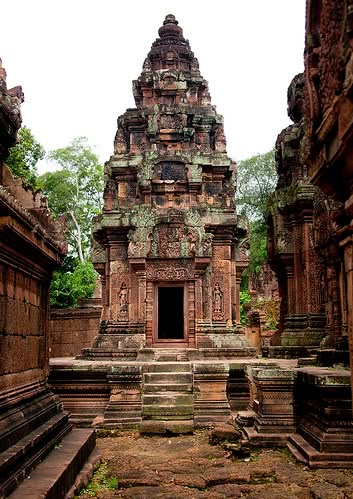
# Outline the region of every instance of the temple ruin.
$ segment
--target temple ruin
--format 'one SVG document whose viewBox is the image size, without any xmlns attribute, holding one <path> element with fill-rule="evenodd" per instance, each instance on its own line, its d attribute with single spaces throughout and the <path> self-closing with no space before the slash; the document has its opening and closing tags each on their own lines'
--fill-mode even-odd
<svg viewBox="0 0 353 499">
<path fill-rule="evenodd" d="M 211 105 L 206 83 L 200 75 L 197 63 L 174 17 L 168 15 L 144 64 L 140 78 L 134 82 L 135 109 L 129 109 L 118 121 L 114 155 L 106 165 L 105 208 L 93 227 L 94 240 L 92 257 L 102 283 L 102 322 L 90 349 L 85 347 L 77 359 L 53 359 L 50 381 L 77 422 L 110 428 L 138 426 L 144 432 L 181 432 L 228 420 L 234 411 L 250 445 L 287 445 L 296 457 L 314 467 L 353 466 L 350 382 L 347 349 L 347 330 L 350 326 L 348 267 L 342 266 L 342 252 L 337 222 L 337 215 L 344 215 L 342 200 L 322 192 L 312 174 L 310 145 L 313 128 L 307 75 L 296 75 L 288 90 L 288 111 L 293 123 L 279 135 L 276 145 L 278 184 L 271 203 L 268 219 L 268 251 L 270 264 L 278 276 L 281 313 L 278 333 L 265 339 L 260 315 L 258 330 L 250 324 L 245 337 L 239 325 L 238 299 L 240 276 L 247 263 L 249 246 L 246 221 L 236 215 L 234 202 L 235 188 L 233 163 L 226 155 L 222 121 Z M 345 29 L 348 13 L 340 23 L 336 18 L 337 32 Z M 327 65 L 322 63 L 322 80 L 329 78 Z M 260 350 L 270 358 L 253 357 Z M 347 76 L 342 89 L 349 94 Z M 341 59 L 349 66 L 349 52 Z M 307 13 L 318 7 L 311 2 Z M 328 20 L 323 7 L 323 25 Z M 342 141 L 342 151 L 350 143 Z"/>
<path fill-rule="evenodd" d="M 258 338 L 248 339 L 240 324 L 239 291 L 241 275 L 249 260 L 248 222 L 236 213 L 236 166 L 227 155 L 222 120 L 211 103 L 207 82 L 201 76 L 197 61 L 174 16 L 168 14 L 133 86 L 136 107 L 119 116 L 113 155 L 105 166 L 104 210 L 94 221 L 92 259 L 102 284 L 101 304 L 89 299 L 76 310 L 52 312 L 52 347 L 57 357 L 51 360 L 49 377 L 48 291 L 52 271 L 59 265 L 65 250 L 61 221 L 53 223 L 43 195 L 22 187 L 20 180 L 14 180 L 5 163 L 9 148 L 14 145 L 20 122 L 21 87 L 7 91 L 5 70 L 0 66 L 0 291 L 1 321 L 0 434 L 0 495 L 8 496 L 45 456 L 60 442 L 73 438 L 74 456 L 68 465 L 61 463 L 67 478 L 51 483 L 52 498 L 78 487 L 75 477 L 87 459 L 96 460 L 94 431 L 73 429 L 71 424 L 106 429 L 135 428 L 147 433 L 182 433 L 238 418 L 247 446 L 287 446 L 296 458 L 312 467 L 353 467 L 353 436 L 351 374 L 348 368 L 348 340 L 352 352 L 353 311 L 352 306 L 352 232 L 353 56 L 352 1 L 307 0 L 305 72 L 293 78 L 288 91 L 288 114 L 294 123 L 279 134 L 276 145 L 278 182 L 268 213 L 268 261 L 278 277 L 281 312 L 279 330 L 263 348 L 260 314 Z M 37 494 L 48 484 L 39 482 Z M 255 356 L 262 350 L 269 358 Z"/>
<path fill-rule="evenodd" d="M 107 427 L 128 427 L 139 425 L 145 431 L 190 431 L 193 427 L 228 420 L 230 416 L 230 404 L 227 395 L 230 359 L 255 358 L 256 349 L 247 338 L 240 323 L 239 295 L 241 275 L 249 261 L 249 237 L 247 221 L 236 213 L 236 165 L 227 155 L 222 118 L 211 103 L 207 82 L 201 75 L 198 63 L 174 16 L 168 14 L 144 63 L 141 76 L 132 84 L 136 106 L 119 117 L 113 155 L 105 166 L 104 210 L 93 224 L 92 261 L 101 278 L 102 290 L 102 316 L 99 330 L 90 348 L 83 348 L 77 360 L 53 361 L 50 379 L 54 390 L 62 396 L 75 421 Z M 235 384 L 247 384 L 243 375 Z"/>
<path fill-rule="evenodd" d="M 105 166 L 104 210 L 94 223 L 92 259 L 102 281 L 103 306 L 101 328 L 92 349 L 85 351 L 84 358 L 109 357 L 109 351 L 119 353 L 120 357 L 135 358 L 140 350 L 148 348 L 182 348 L 200 350 L 223 350 L 223 355 L 247 355 L 251 353 L 240 325 L 239 292 L 241 275 L 248 263 L 249 243 L 246 221 L 235 212 L 236 166 L 226 153 L 223 119 L 212 105 L 207 82 L 201 75 L 198 62 L 173 15 L 168 15 L 144 63 L 141 76 L 132 84 L 136 108 L 127 110 L 118 120 L 118 128 L 114 143 L 114 154 Z"/>
</svg>

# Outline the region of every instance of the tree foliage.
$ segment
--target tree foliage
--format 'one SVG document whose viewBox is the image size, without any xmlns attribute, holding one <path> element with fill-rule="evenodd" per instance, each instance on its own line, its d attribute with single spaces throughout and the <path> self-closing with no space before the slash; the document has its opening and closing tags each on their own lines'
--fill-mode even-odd
<svg viewBox="0 0 353 499">
<path fill-rule="evenodd" d="M 90 237 L 92 218 L 102 210 L 103 173 L 103 168 L 96 155 L 88 144 L 87 139 L 82 136 L 73 140 L 69 146 L 55 150 L 49 153 L 49 160 L 55 163 L 60 168 L 55 171 L 45 173 L 38 178 L 38 184 L 43 190 L 48 199 L 50 208 L 56 217 L 66 213 L 68 219 L 68 231 L 67 236 L 70 250 L 82 263 L 88 257 L 90 246 Z"/>
<path fill-rule="evenodd" d="M 18 137 L 18 141 L 17 145 L 11 148 L 9 156 L 6 162 L 15 178 L 22 177 L 25 184 L 35 187 L 37 175 L 37 170 L 36 166 L 39 160 L 43 159 L 45 155 L 44 149 L 40 143 L 36 141 L 30 129 L 24 126 L 19 130 Z"/>
<path fill-rule="evenodd" d="M 258 154 L 252 157 L 238 163 L 238 177 L 237 204 L 239 212 L 247 216 L 251 220 L 256 220 L 261 219 L 265 222 L 269 198 L 276 186 L 277 180 L 275 161 L 275 152 L 274 149 L 264 154 Z"/>
<path fill-rule="evenodd" d="M 266 224 L 261 220 L 250 221 L 250 260 L 249 265 L 247 269 L 247 274 L 254 273 L 258 273 L 262 265 L 265 261 L 267 257 L 267 248 L 266 250 L 267 242 L 267 233 Z"/>
<path fill-rule="evenodd" d="M 97 275 L 91 262 L 87 261 L 81 262 L 75 262 L 73 258 L 68 257 L 63 268 L 53 273 L 50 291 L 50 302 L 52 307 L 57 308 L 69 308 L 77 306 L 80 298 L 90 298 L 94 292 Z"/>
<path fill-rule="evenodd" d="M 247 289 L 249 276 L 253 272 L 257 273 L 267 257 L 266 244 L 266 219 L 269 199 L 275 188 L 277 179 L 274 148 L 265 154 L 258 154 L 248 159 L 239 162 L 238 167 L 238 190 L 237 203 L 238 211 L 249 218 L 250 226 L 250 259 L 249 266 L 243 274 L 242 285 L 243 290 Z"/>
</svg>

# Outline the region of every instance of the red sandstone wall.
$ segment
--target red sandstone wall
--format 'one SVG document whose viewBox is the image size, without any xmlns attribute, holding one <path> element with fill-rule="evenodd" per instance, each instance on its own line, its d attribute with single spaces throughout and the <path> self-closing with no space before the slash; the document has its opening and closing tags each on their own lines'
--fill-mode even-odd
<svg viewBox="0 0 353 499">
<path fill-rule="evenodd" d="M 15 385 L 20 382 L 27 382 L 41 379 L 46 368 L 47 359 L 46 348 L 46 294 L 43 290 L 43 282 L 39 282 L 33 275 L 33 272 L 27 272 L 22 268 L 13 268 L 0 260 L 0 329 L 3 333 L 0 337 L 0 350 L 1 354 L 0 371 L 1 378 L 0 387 L 8 388 L 12 386 L 11 378 Z"/>
<path fill-rule="evenodd" d="M 80 307 L 73 309 L 52 309 L 50 316 L 50 357 L 71 357 L 80 354 L 82 348 L 87 348 L 91 347 L 92 341 L 99 331 L 101 312 L 101 307 Z"/>
</svg>

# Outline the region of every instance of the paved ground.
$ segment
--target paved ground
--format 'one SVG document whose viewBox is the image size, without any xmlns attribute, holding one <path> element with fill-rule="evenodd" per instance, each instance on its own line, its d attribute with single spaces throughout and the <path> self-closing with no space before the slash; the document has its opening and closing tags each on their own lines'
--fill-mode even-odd
<svg viewBox="0 0 353 499">
<path fill-rule="evenodd" d="M 287 450 L 257 450 L 252 453 L 250 458 L 235 459 L 229 456 L 229 452 L 218 446 L 210 446 L 208 439 L 208 432 L 201 430 L 192 435 L 187 435 L 170 437 L 148 436 L 141 436 L 136 432 L 120 432 L 113 438 L 98 438 L 98 446 L 102 451 L 104 463 L 91 484 L 79 498 L 95 497 L 104 499 L 115 498 L 153 499 L 200 498 L 220 499 L 225 498 L 269 499 L 353 499 L 353 470 L 311 470 L 301 464 L 295 462 Z"/>
</svg>

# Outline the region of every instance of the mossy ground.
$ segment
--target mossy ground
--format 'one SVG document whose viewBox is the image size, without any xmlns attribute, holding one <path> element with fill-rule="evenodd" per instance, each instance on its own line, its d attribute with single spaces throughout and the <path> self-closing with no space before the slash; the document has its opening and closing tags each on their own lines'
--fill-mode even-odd
<svg viewBox="0 0 353 499">
<path fill-rule="evenodd" d="M 103 463 L 96 472 L 89 486 L 81 492 L 79 499 L 94 497 L 101 499 L 122 498 L 145 499 L 205 498 L 216 499 L 227 498 L 270 499 L 353 499 L 353 470 L 312 470 L 296 461 L 286 449 L 253 449 L 250 458 L 236 459 L 218 445 L 210 445 L 207 431 L 200 430 L 191 435 L 169 436 L 142 436 L 136 431 L 115 432 L 114 437 L 98 438 L 97 444 L 103 455 Z"/>
</svg>

